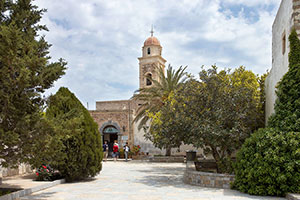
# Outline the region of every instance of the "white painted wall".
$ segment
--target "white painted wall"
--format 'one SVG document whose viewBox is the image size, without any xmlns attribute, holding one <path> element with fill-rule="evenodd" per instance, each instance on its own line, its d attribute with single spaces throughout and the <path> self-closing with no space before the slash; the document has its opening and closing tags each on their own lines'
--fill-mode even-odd
<svg viewBox="0 0 300 200">
<path fill-rule="evenodd" d="M 144 130 L 138 130 L 138 123 L 135 123 L 134 126 L 134 145 L 140 145 L 141 147 L 141 152 L 147 153 L 147 152 L 151 155 L 165 155 L 166 150 L 161 150 L 155 147 L 151 141 L 145 139 L 144 134 Z M 177 148 L 172 148 L 171 153 L 173 155 L 185 155 L 187 150 L 195 150 L 195 148 L 191 145 L 181 145 L 179 149 Z M 198 149 L 197 152 L 198 155 L 203 154 L 203 150 L 202 149 Z"/>
<path fill-rule="evenodd" d="M 154 147 L 153 143 L 150 141 L 145 139 L 144 134 L 145 134 L 143 129 L 139 130 L 138 131 L 138 126 L 139 122 L 135 122 L 134 125 L 134 145 L 140 145 L 141 147 L 141 152 L 147 153 L 147 152 L 151 155 L 157 155 L 161 154 L 164 155 L 165 151 L 163 151 L 159 149 Z"/>
<path fill-rule="evenodd" d="M 0 178 L 3 177 L 8 177 L 13 176 L 26 174 L 31 173 L 33 172 L 30 166 L 26 164 L 20 164 L 18 168 L 6 168 L 0 167 Z"/>
<path fill-rule="evenodd" d="M 293 12 L 293 0 L 282 0 L 280 7 L 272 27 L 272 68 L 269 75 L 266 80 L 266 122 L 270 115 L 274 112 L 274 105 L 276 98 L 276 94 L 275 92 L 277 83 L 280 81 L 283 76 L 288 70 L 288 59 L 289 47 L 288 36 L 290 35 L 291 29 L 294 24 L 292 16 Z M 284 54 L 282 52 L 282 40 L 284 31 L 286 36 L 286 50 Z"/>
</svg>

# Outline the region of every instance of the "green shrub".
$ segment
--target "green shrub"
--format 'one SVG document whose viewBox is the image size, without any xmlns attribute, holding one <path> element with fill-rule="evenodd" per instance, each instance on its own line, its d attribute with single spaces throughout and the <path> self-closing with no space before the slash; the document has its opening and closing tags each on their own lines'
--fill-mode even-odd
<svg viewBox="0 0 300 200">
<path fill-rule="evenodd" d="M 46 116 L 52 123 L 56 132 L 56 136 L 61 142 L 61 146 L 59 154 L 60 156 L 51 161 L 51 165 L 60 171 L 61 174 L 66 177 L 67 181 L 73 181 L 95 176 L 95 175 L 101 171 L 102 165 L 101 163 L 103 155 L 102 150 L 102 144 L 100 135 L 97 124 L 93 120 L 89 113 L 76 97 L 76 96 L 67 89 L 62 87 L 55 95 L 49 98 L 49 106 L 46 112 Z"/>
<path fill-rule="evenodd" d="M 125 157 L 125 153 L 123 148 L 120 148 L 119 151 L 119 158 L 124 158 Z"/>
<path fill-rule="evenodd" d="M 248 139 L 246 141 L 237 155 L 237 161 L 235 165 L 235 175 L 236 173 L 235 181 L 233 185 L 234 188 L 253 195 L 262 195 L 283 196 L 289 192 L 295 193 L 300 192 L 300 133 L 292 132 L 282 132 L 278 130 L 269 128 L 260 129 L 256 132 Z"/>
<path fill-rule="evenodd" d="M 38 181 L 52 181 L 52 177 L 54 174 L 54 170 L 48 165 L 49 166 L 43 165 L 41 165 L 36 171 L 37 178 L 35 179 Z"/>
<path fill-rule="evenodd" d="M 277 99 L 275 105 L 275 112 L 268 120 L 268 126 L 272 127 L 281 129 L 279 130 L 289 131 L 293 131 L 300 132 L 300 41 L 297 34 L 294 29 L 289 37 L 290 46 L 289 59 L 289 69 L 287 73 L 286 73 L 278 84 L 276 93 Z"/>
<path fill-rule="evenodd" d="M 289 61 L 289 69 L 278 84 L 276 93 L 277 97 L 275 105 L 275 112 L 268 120 L 268 128 L 259 130 L 248 139 L 238 154 L 237 161 L 235 167 L 236 179 L 233 186 L 239 190 L 250 194 L 265 195 L 273 195 L 282 196 L 289 192 L 300 192 L 300 132 L 300 45 L 300 41 L 295 30 L 292 30 L 289 39 L 290 44 Z"/>
<path fill-rule="evenodd" d="M 132 151 L 133 155 L 138 155 L 139 154 L 141 149 L 140 145 L 134 145 L 131 151 Z"/>
</svg>

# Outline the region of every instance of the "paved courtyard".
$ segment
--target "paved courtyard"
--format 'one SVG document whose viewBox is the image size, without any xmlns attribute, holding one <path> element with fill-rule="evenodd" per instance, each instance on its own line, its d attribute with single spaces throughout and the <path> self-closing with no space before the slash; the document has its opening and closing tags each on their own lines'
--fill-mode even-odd
<svg viewBox="0 0 300 200">
<path fill-rule="evenodd" d="M 204 188 L 188 185 L 182 182 L 183 173 L 185 168 L 185 164 L 161 163 L 152 163 L 132 161 L 130 162 L 119 162 L 107 162 L 103 164 L 103 169 L 99 175 L 93 179 L 75 183 L 69 183 L 63 184 L 38 192 L 26 197 L 21 198 L 22 200 L 37 199 L 74 200 L 96 200 L 100 199 L 115 200 L 158 200 L 162 199 L 171 200 L 224 200 L 278 200 L 284 198 L 260 197 L 251 196 L 232 190 Z"/>
</svg>

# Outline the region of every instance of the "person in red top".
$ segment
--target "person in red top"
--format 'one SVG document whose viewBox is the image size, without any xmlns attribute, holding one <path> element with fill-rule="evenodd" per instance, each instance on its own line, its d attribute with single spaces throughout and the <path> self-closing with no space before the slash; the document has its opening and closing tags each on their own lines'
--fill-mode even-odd
<svg viewBox="0 0 300 200">
<path fill-rule="evenodd" d="M 113 149 L 113 153 L 114 161 L 117 161 L 119 150 L 119 146 L 117 142 L 117 140 L 114 141 Z"/>
</svg>

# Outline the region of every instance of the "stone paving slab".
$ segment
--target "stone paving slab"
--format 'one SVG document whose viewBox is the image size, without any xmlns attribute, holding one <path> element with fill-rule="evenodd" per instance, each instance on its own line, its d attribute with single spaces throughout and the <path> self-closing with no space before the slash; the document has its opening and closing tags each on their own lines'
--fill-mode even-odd
<svg viewBox="0 0 300 200">
<path fill-rule="evenodd" d="M 300 200 L 300 194 L 293 194 L 289 193 L 288 195 L 287 193 L 287 199 L 290 200 Z"/>
<path fill-rule="evenodd" d="M 69 183 L 61 184 L 56 186 L 21 198 L 21 200 L 29 200 L 36 199 L 43 200 L 47 199 L 52 200 L 96 200 L 100 199 L 119 200 L 193 200 L 281 200 L 285 198 L 264 197 L 252 196 L 228 189 L 221 189 L 207 188 L 189 185 L 183 183 L 183 175 L 185 168 L 185 164 L 181 163 L 155 163 L 131 161 L 132 162 L 123 162 L 107 162 L 103 163 L 103 170 L 99 175 L 92 179 L 74 183 Z"/>
<path fill-rule="evenodd" d="M 53 181 L 35 181 L 35 174 L 29 174 L 31 175 L 17 176 L 10 177 L 3 179 L 3 183 L 0 186 L 0 188 L 4 188 L 9 189 L 9 188 L 14 189 L 18 189 L 20 190 L 3 196 L 0 196 L 0 200 L 10 200 L 19 199 L 24 196 L 32 194 L 32 193 L 37 192 L 42 190 L 65 182 L 65 179 Z"/>
<path fill-rule="evenodd" d="M 17 176 L 7 177 L 3 178 L 2 183 L 0 186 L 0 188 L 13 188 L 26 189 L 37 186 L 44 184 L 46 182 L 37 181 L 33 181 L 36 177 L 36 175 L 34 174 L 31 174 L 22 176 Z"/>
</svg>

